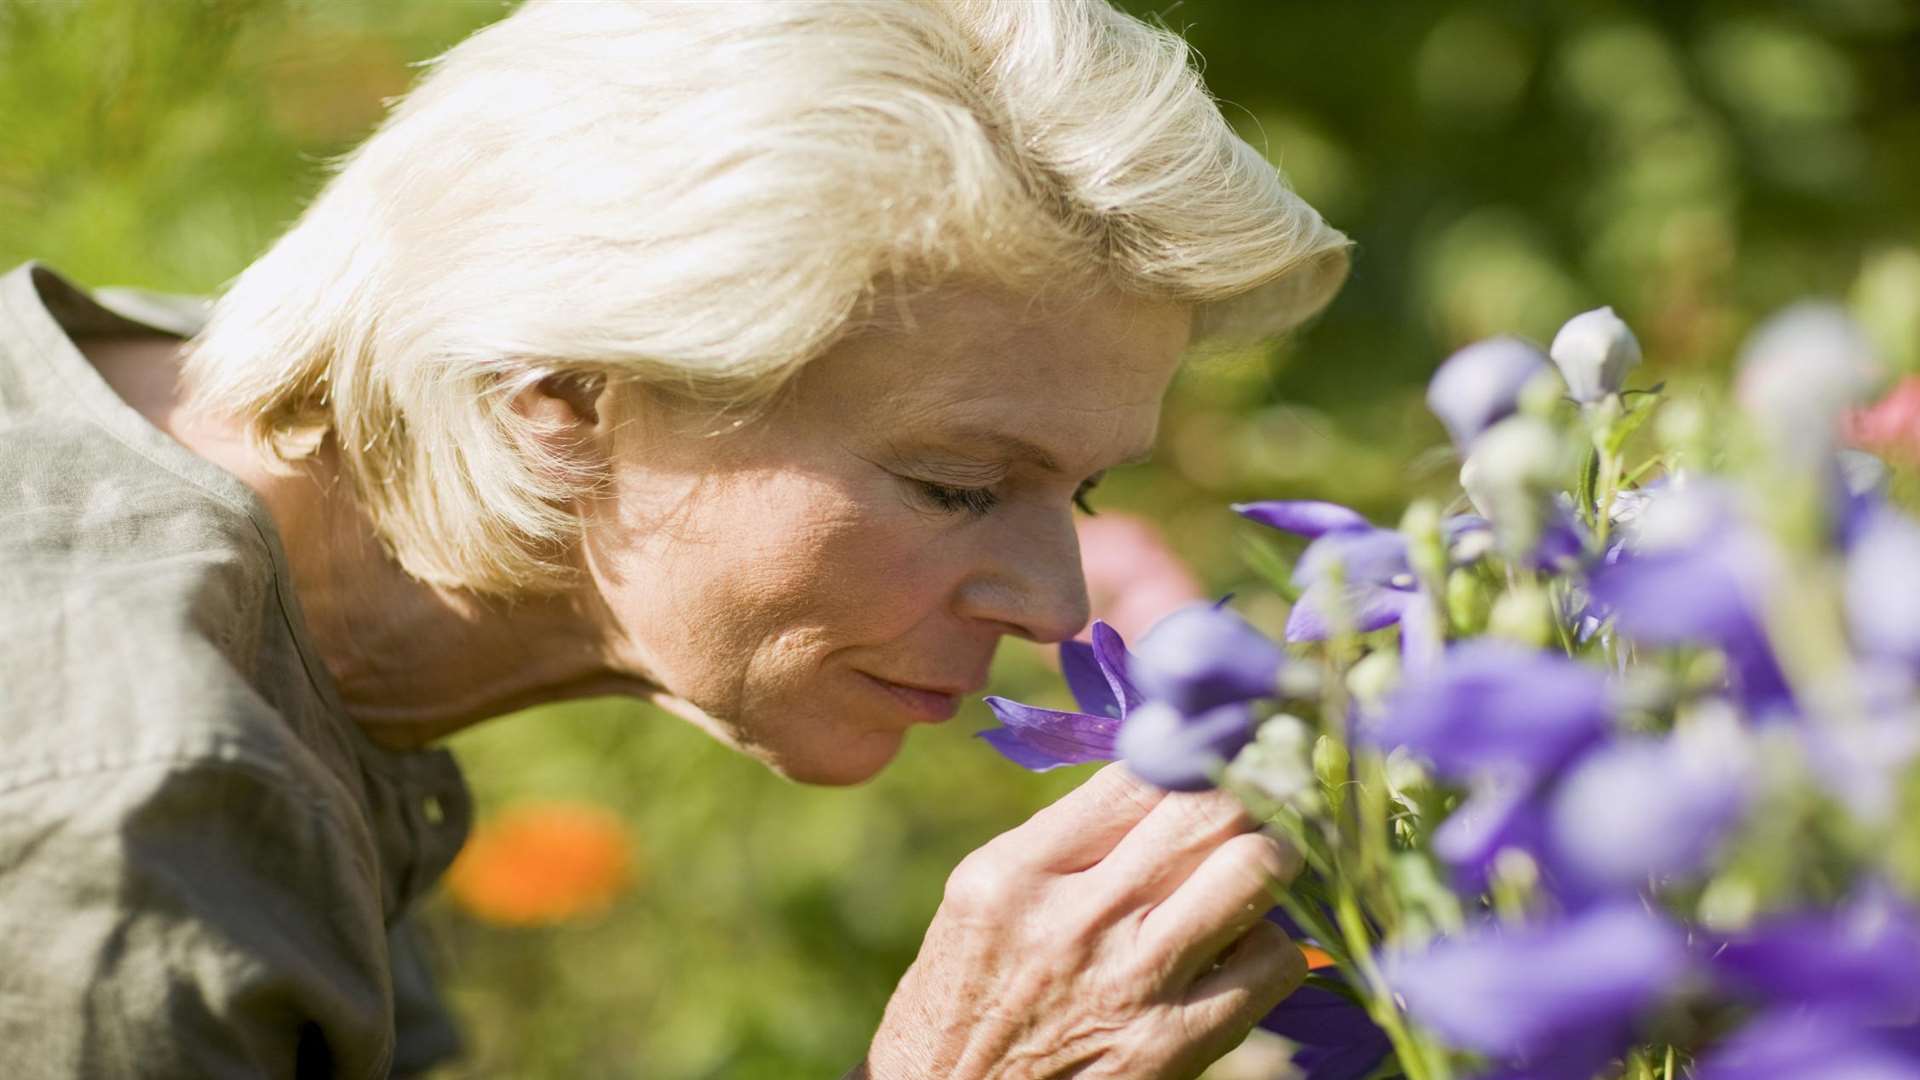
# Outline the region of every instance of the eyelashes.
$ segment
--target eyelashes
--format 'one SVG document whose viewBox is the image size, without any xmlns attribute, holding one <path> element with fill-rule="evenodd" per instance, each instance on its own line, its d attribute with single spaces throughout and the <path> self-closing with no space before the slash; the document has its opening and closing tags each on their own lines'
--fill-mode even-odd
<svg viewBox="0 0 1920 1080">
<path fill-rule="evenodd" d="M 929 504 L 939 510 L 950 513 L 965 513 L 974 517 L 986 516 L 998 503 L 1000 497 L 990 488 L 972 488 L 948 486 L 924 481 L 913 481 L 914 486 Z"/>
<path fill-rule="evenodd" d="M 948 513 L 963 513 L 973 517 L 982 517 L 989 513 L 999 504 L 1000 498 L 991 487 L 961 487 L 916 480 L 910 482 L 926 503 L 938 510 Z M 1098 513 L 1087 501 L 1091 493 L 1098 485 L 1100 478 L 1096 477 L 1082 483 L 1071 498 L 1074 506 L 1090 517 Z"/>
</svg>

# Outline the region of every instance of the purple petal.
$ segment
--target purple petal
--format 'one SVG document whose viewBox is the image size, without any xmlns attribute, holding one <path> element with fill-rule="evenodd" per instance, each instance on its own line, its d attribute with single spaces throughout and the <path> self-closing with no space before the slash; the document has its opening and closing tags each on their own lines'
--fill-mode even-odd
<svg viewBox="0 0 1920 1080">
<path fill-rule="evenodd" d="M 1856 645 L 1867 654 L 1920 667 L 1920 524 L 1897 511 L 1884 506 L 1867 515 L 1858 529 L 1847 559 L 1845 579 L 1845 601 L 1850 627 Z"/>
<path fill-rule="evenodd" d="M 1061 766 L 1112 760 L 1116 756 L 1115 743 L 1120 722 L 1114 718 L 1039 708 L 990 695 L 985 701 L 1005 726 L 977 733 L 1014 763 L 1034 771 L 1043 771 Z"/>
<path fill-rule="evenodd" d="M 1546 836 L 1545 801 L 1531 780 L 1511 780 L 1481 785 L 1435 829 L 1432 838 L 1432 851 L 1452 869 L 1459 890 L 1474 895 L 1485 889 L 1500 851 L 1515 848 L 1538 858 Z"/>
<path fill-rule="evenodd" d="M 1655 645 L 1695 644 L 1716 646 L 1728 657 L 1731 680 L 1740 697 L 1759 715 L 1792 698 L 1767 637 L 1757 604 L 1776 570 L 1774 557 L 1761 539 L 1737 529 L 1719 529 L 1697 543 L 1624 556 L 1594 571 L 1588 591 L 1599 608 L 1612 616 L 1619 632 L 1628 638 Z"/>
<path fill-rule="evenodd" d="M 1198 714 L 1223 705 L 1272 696 L 1284 656 L 1275 644 L 1233 612 L 1205 602 L 1180 609 L 1160 620 L 1142 639 L 1129 668 L 1139 688 L 1148 699 L 1169 702 L 1186 715 Z"/>
<path fill-rule="evenodd" d="M 1235 512 L 1252 521 L 1283 531 L 1311 539 L 1317 538 L 1328 532 L 1372 528 L 1366 518 L 1352 509 L 1330 502 L 1307 500 L 1278 500 L 1236 504 L 1231 507 Z"/>
<path fill-rule="evenodd" d="M 1913 1080 L 1920 1075 L 1920 1032 L 1911 1026 L 1891 1027 L 1868 1024 L 1858 1018 L 1833 1011 L 1780 1010 L 1758 1014 L 1701 1061 L 1693 1075 L 1699 1080 Z"/>
<path fill-rule="evenodd" d="M 1390 1040 L 1361 1007 L 1343 995 L 1317 987 L 1302 985 L 1258 1023 L 1260 1027 L 1300 1044 L 1292 1063 L 1305 1073 L 1305 1080 L 1359 1080 L 1373 1071 L 1391 1050 Z"/>
<path fill-rule="evenodd" d="M 1118 718 L 1122 715 L 1119 702 L 1105 673 L 1098 661 L 1093 646 L 1084 642 L 1070 640 L 1060 644 L 1061 669 L 1070 691 L 1083 712 L 1094 715 Z"/>
<path fill-rule="evenodd" d="M 1252 715 L 1244 705 L 1229 705 L 1189 718 L 1170 705 L 1153 701 L 1130 712 L 1115 741 L 1119 757 L 1142 779 L 1173 792 L 1203 790 L 1214 787 L 1217 774 L 1253 735 Z"/>
<path fill-rule="evenodd" d="M 1841 909 L 1779 916 L 1763 921 L 1748 932 L 1726 938 L 1712 955 L 1711 966 L 1717 980 L 1735 994 L 1778 1006 L 1804 1007 L 1848 1012 L 1868 1022 L 1920 1023 L 1920 916 L 1910 904 L 1883 891 L 1870 891 Z"/>
<path fill-rule="evenodd" d="M 1397 623 L 1416 593 L 1365 584 L 1348 586 L 1341 590 L 1323 583 L 1309 587 L 1293 605 L 1285 631 L 1286 640 L 1290 642 L 1324 641 L 1335 635 L 1335 612 L 1344 608 L 1355 632 L 1364 634 Z"/>
<path fill-rule="evenodd" d="M 1301 555 L 1292 575 L 1293 584 L 1304 589 L 1329 579 L 1337 564 L 1342 579 L 1349 584 L 1387 584 L 1397 578 L 1411 573 L 1406 539 L 1398 531 L 1383 529 L 1331 532 L 1312 542 Z"/>
<path fill-rule="evenodd" d="M 1512 337 L 1500 337 L 1467 346 L 1452 354 L 1438 369 L 1429 384 L 1426 404 L 1445 426 L 1457 446 L 1463 447 L 1488 427 L 1516 411 L 1522 392 L 1534 379 L 1552 375 L 1553 369 L 1545 356 L 1532 345 Z"/>
<path fill-rule="evenodd" d="M 1091 632 L 1094 655 L 1101 671 L 1109 683 L 1112 694 L 1119 704 L 1121 717 L 1142 703 L 1142 697 L 1130 677 L 1131 657 L 1120 634 L 1104 621 L 1094 620 Z"/>
<path fill-rule="evenodd" d="M 1498 640 L 1477 640 L 1453 647 L 1430 673 L 1410 678 L 1392 697 L 1383 716 L 1373 720 L 1361 734 L 1383 750 L 1402 745 L 1430 760 L 1441 775 L 1458 781 L 1489 772 L 1514 772 L 1535 778 L 1551 772 L 1603 736 L 1609 727 L 1612 709 L 1607 679 L 1600 670 L 1558 654 L 1538 651 Z"/>
<path fill-rule="evenodd" d="M 1440 941 L 1423 953 L 1387 957 L 1387 980 L 1402 997 L 1412 1017 L 1453 1045 L 1521 1067 L 1549 1055 L 1567 1041 L 1596 1031 L 1623 1044 L 1634 1020 L 1674 988 L 1689 964 L 1684 942 L 1679 932 L 1636 904 L 1595 909 L 1561 923 L 1523 928 L 1484 927 L 1463 937 Z"/>
<path fill-rule="evenodd" d="M 1402 669 L 1410 676 L 1421 677 L 1430 673 L 1437 665 L 1444 654 L 1445 644 L 1439 613 L 1425 592 L 1410 592 L 1399 620 L 1401 643 Z"/>
<path fill-rule="evenodd" d="M 1632 895 L 1650 880 L 1696 873 L 1739 822 L 1748 802 L 1749 780 L 1739 731 L 1727 731 L 1689 730 L 1666 740 L 1633 739 L 1606 746 L 1582 758 L 1558 785 L 1550 813 L 1554 864 L 1564 877 L 1596 892 Z"/>
</svg>

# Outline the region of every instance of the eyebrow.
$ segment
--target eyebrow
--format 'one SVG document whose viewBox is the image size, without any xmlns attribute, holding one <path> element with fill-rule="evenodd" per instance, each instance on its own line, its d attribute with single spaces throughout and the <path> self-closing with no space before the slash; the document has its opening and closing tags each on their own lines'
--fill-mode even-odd
<svg viewBox="0 0 1920 1080">
<path fill-rule="evenodd" d="M 941 441 L 969 443 L 990 448 L 999 456 L 1030 463 L 1044 471 L 1059 474 L 1064 472 L 1055 458 L 1045 448 L 1017 435 L 992 429 L 963 428 L 940 433 Z M 1118 466 L 1143 464 L 1151 458 L 1153 450 L 1149 447 L 1133 453 L 1115 464 Z"/>
</svg>

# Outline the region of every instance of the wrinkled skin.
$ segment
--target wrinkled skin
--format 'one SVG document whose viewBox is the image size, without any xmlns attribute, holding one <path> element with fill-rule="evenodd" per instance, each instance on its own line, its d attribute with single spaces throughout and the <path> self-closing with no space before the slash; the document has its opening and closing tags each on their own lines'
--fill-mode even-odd
<svg viewBox="0 0 1920 1080">
<path fill-rule="evenodd" d="M 1262 916 L 1273 906 L 1274 889 L 1297 874 L 1301 860 L 1285 843 L 1253 830 L 1234 798 L 1221 793 L 1160 793 L 1113 764 L 1052 806 L 970 855 L 954 873 L 918 957 L 891 1000 L 865 1066 L 852 1075 L 873 1080 L 919 1078 L 1194 1077 L 1242 1039 L 1254 1023 L 1302 982 L 1307 970 L 1300 950 Z"/>
</svg>

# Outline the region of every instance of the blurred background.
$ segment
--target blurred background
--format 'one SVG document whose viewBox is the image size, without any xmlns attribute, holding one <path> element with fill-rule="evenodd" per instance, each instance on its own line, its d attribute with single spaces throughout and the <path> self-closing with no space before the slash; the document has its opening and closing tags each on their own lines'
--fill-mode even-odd
<svg viewBox="0 0 1920 1080">
<path fill-rule="evenodd" d="M 1187 34 L 1232 122 L 1358 245 L 1353 280 L 1322 319 L 1291 341 L 1190 365 L 1169 402 L 1156 463 L 1112 475 L 1093 501 L 1108 513 L 1088 543 L 1090 564 L 1157 565 L 1149 591 L 1101 587 L 1102 602 L 1138 621 L 1193 594 L 1247 590 L 1246 533 L 1224 508 L 1233 499 L 1326 497 L 1392 522 L 1413 495 L 1451 491 L 1455 464 L 1419 400 L 1429 371 L 1455 346 L 1499 332 L 1545 341 L 1573 313 L 1609 303 L 1639 332 L 1648 361 L 1634 381 L 1688 383 L 1724 369 L 1745 331 L 1767 311 L 1809 294 L 1852 303 L 1898 365 L 1915 369 L 1920 305 L 1920 3 L 1891 0 L 1593 2 L 1188 0 L 1123 6 Z M 1029 776 L 970 737 L 991 721 L 977 702 L 944 728 L 916 734 L 893 769 L 859 790 L 813 790 L 786 783 L 647 706 L 608 700 L 505 717 L 455 738 L 483 811 L 477 838 L 429 914 L 450 995 L 467 1023 L 470 1057 L 447 1076 L 695 1078 L 837 1076 L 857 1059 L 958 858 L 1084 778 L 1085 769 Z M 37 257 L 81 282 L 211 294 L 272 241 L 321 182 L 326 160 L 362 138 L 422 61 L 510 9 L 494 0 L 0 0 L 0 269 Z M 1001 650 L 995 690 L 1028 700 L 1062 699 L 1042 654 L 1014 643 Z M 1281 619 L 1285 608 L 1248 591 L 1241 606 L 1257 621 Z"/>
</svg>

